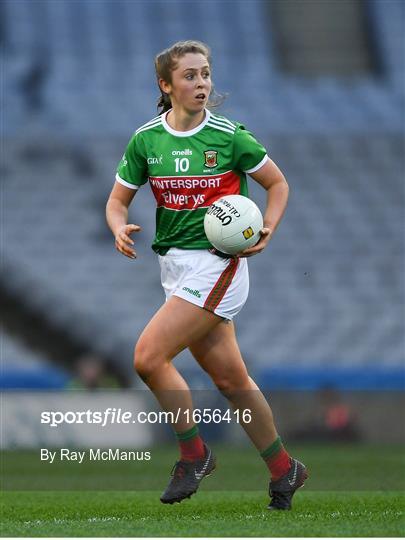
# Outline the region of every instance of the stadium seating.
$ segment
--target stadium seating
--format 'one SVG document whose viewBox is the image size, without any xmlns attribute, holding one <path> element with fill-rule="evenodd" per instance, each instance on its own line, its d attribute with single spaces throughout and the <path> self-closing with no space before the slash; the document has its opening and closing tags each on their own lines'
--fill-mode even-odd
<svg viewBox="0 0 405 540">
<path fill-rule="evenodd" d="M 401 49 L 404 8 L 402 1 L 373 0 L 369 5 L 384 69 L 383 75 L 348 79 L 325 77 L 310 80 L 281 74 L 277 68 L 277 52 L 271 40 L 270 17 L 259 0 L 235 1 L 231 10 L 226 2 L 193 4 L 192 14 L 181 0 L 145 2 L 4 1 L 2 7 L 7 29 L 4 36 L 5 117 L 4 122 L 4 261 L 2 282 L 19 300 L 44 314 L 51 322 L 126 366 L 128 377 L 132 378 L 131 360 L 133 344 L 151 314 L 163 301 L 156 258 L 149 247 L 154 229 L 154 202 L 147 186 L 137 195 L 130 216 L 144 228 L 137 238 L 139 259 L 133 262 L 117 255 L 104 221 L 104 205 L 113 181 L 115 167 L 134 128 L 155 115 L 156 90 L 152 59 L 157 52 L 177 39 L 196 37 L 212 44 L 216 88 L 231 94 L 221 110 L 226 115 L 244 122 L 264 143 L 289 180 L 292 195 L 285 219 L 266 253 L 250 261 L 251 295 L 237 323 L 241 347 L 252 372 L 259 373 L 268 367 L 343 366 L 400 366 L 404 359 L 403 310 L 403 174 L 404 64 Z M 251 195 L 263 209 L 264 194 L 251 182 Z M 186 360 L 183 368 L 197 382 L 195 372 Z M 35 90 L 41 99 L 37 102 L 31 94 Z"/>
<path fill-rule="evenodd" d="M 28 390 L 26 389 L 56 390 L 63 389 L 69 381 L 69 374 L 53 364 L 45 361 L 43 355 L 34 351 L 8 332 L 0 327 L 0 334 L 2 357 L 2 362 L 0 374 L 0 389 L 9 389 Z"/>
<path fill-rule="evenodd" d="M 231 116 L 247 122 L 260 133 L 275 132 L 356 132 L 379 128 L 399 132 L 402 128 L 402 118 L 397 112 L 403 105 L 403 91 L 404 65 L 401 26 L 404 20 L 404 6 L 401 0 L 376 0 L 369 3 L 377 47 L 382 59 L 382 73 L 374 76 L 345 78 L 322 77 L 314 79 L 282 75 L 277 68 L 277 52 L 271 37 L 271 13 L 260 0 L 235 1 L 231 11 L 227 2 L 193 4 L 192 13 L 183 7 L 187 3 L 181 0 L 145 2 L 55 2 L 51 0 L 10 2 L 2 3 L 7 30 L 5 34 L 5 75 L 10 91 L 6 93 L 8 129 L 12 130 L 17 122 L 26 124 L 27 120 L 20 112 L 24 80 L 34 64 L 43 63 L 43 97 L 47 120 L 53 127 L 76 133 L 90 133 L 129 134 L 137 124 L 147 119 L 153 114 L 156 92 L 152 60 L 157 52 L 175 40 L 193 37 L 205 40 L 211 44 L 214 56 L 214 75 L 218 90 L 231 93 L 227 108 Z M 259 107 L 248 107 L 253 101 L 263 105 Z"/>
</svg>

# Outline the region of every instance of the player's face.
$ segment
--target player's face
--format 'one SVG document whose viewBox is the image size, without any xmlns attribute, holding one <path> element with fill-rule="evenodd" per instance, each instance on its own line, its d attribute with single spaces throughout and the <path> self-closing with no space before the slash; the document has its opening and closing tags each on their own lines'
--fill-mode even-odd
<svg viewBox="0 0 405 540">
<path fill-rule="evenodd" d="M 210 69 L 207 58 L 203 55 L 199 53 L 188 53 L 178 59 L 176 69 L 172 71 L 172 79 L 170 83 L 162 81 L 161 86 L 164 91 L 169 94 L 172 102 L 173 108 L 182 109 L 186 111 L 190 114 L 201 112 L 206 105 L 211 91 L 212 84 L 210 76 Z"/>
</svg>

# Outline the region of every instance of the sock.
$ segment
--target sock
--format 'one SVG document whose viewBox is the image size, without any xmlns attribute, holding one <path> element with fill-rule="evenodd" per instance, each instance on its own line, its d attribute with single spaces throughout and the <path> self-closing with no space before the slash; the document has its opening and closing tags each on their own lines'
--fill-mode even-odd
<svg viewBox="0 0 405 540">
<path fill-rule="evenodd" d="M 190 429 L 181 433 L 175 433 L 179 443 L 181 457 L 179 458 L 183 461 L 195 461 L 205 458 L 205 453 L 204 444 L 202 439 L 199 434 L 199 430 L 197 425 L 195 425 Z"/>
<path fill-rule="evenodd" d="M 270 472 L 272 481 L 278 480 L 278 479 L 286 474 L 289 470 L 291 465 L 290 462 L 290 457 L 288 453 L 285 449 L 281 441 L 281 437 L 277 437 L 277 438 L 268 448 L 261 452 L 261 456 L 265 461 Z"/>
</svg>

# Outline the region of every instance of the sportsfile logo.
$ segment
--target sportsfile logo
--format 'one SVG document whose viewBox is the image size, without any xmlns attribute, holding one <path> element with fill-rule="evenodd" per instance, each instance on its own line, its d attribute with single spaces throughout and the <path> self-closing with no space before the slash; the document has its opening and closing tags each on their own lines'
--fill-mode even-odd
<svg viewBox="0 0 405 540">
<path fill-rule="evenodd" d="M 199 298 L 201 298 L 201 294 L 200 291 L 196 290 L 193 290 L 187 287 L 183 287 L 183 290 Z"/>
</svg>

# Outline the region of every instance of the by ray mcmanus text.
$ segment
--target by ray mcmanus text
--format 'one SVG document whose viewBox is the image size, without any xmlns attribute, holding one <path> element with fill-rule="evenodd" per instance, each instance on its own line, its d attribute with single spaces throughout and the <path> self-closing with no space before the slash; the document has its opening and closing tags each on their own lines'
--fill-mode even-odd
<svg viewBox="0 0 405 540">
<path fill-rule="evenodd" d="M 91 448 L 84 450 L 73 450 L 66 448 L 62 448 L 55 450 L 40 448 L 40 460 L 47 463 L 52 464 L 58 461 L 63 462 L 73 462 L 81 464 L 87 461 L 150 461 L 152 456 L 150 451 L 144 451 L 122 450 L 118 448 L 112 449 L 99 448 L 95 449 Z"/>
</svg>

